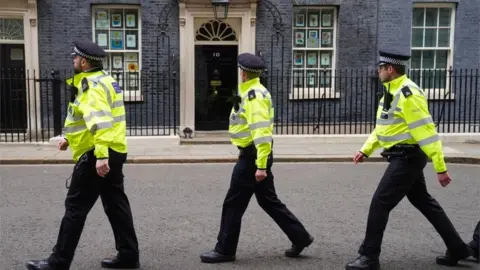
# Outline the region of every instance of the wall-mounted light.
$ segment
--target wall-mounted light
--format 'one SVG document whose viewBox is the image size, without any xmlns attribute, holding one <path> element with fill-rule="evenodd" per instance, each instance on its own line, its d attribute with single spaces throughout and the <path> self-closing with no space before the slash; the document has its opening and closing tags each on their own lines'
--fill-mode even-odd
<svg viewBox="0 0 480 270">
<path fill-rule="evenodd" d="M 226 19 L 228 14 L 229 0 L 211 0 L 214 11 L 215 19 L 220 20 L 224 20 Z"/>
</svg>

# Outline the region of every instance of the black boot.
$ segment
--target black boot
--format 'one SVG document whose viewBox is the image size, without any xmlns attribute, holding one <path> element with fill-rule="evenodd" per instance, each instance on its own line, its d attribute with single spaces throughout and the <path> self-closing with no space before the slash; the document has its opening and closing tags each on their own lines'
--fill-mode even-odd
<svg viewBox="0 0 480 270">
<path fill-rule="evenodd" d="M 138 269 L 140 266 L 139 260 L 122 259 L 117 256 L 116 256 L 112 258 L 107 258 L 103 260 L 102 259 L 101 266 L 104 268 L 125 269 Z"/>
<path fill-rule="evenodd" d="M 201 254 L 200 257 L 202 262 L 207 263 L 214 263 L 231 262 L 236 260 L 235 255 L 227 255 L 221 254 L 217 252 L 214 250 L 207 252 Z"/>
<path fill-rule="evenodd" d="M 314 238 L 311 236 L 309 236 L 308 242 L 301 246 L 292 245 L 292 247 L 284 252 L 287 257 L 298 257 L 300 253 L 314 241 Z"/>
<path fill-rule="evenodd" d="M 372 259 L 366 256 L 362 255 L 358 257 L 355 260 L 348 263 L 345 268 L 347 270 L 379 270 L 380 268 L 380 264 L 378 259 Z"/>
<path fill-rule="evenodd" d="M 454 266 L 458 264 L 458 261 L 463 260 L 473 255 L 473 252 L 471 248 L 467 245 L 463 249 L 463 250 L 459 252 L 453 253 L 448 250 L 446 251 L 444 256 L 438 256 L 436 259 L 436 263 L 440 265 L 449 266 Z"/>
<path fill-rule="evenodd" d="M 477 242 L 473 241 L 472 241 L 468 244 L 469 246 L 472 250 L 472 255 L 478 263 L 480 255 L 480 253 L 479 255 L 480 251 L 480 248 Z"/>
<path fill-rule="evenodd" d="M 49 265 L 48 260 L 31 260 L 26 263 L 27 269 L 32 270 L 52 270 L 55 268 L 53 268 Z"/>
</svg>

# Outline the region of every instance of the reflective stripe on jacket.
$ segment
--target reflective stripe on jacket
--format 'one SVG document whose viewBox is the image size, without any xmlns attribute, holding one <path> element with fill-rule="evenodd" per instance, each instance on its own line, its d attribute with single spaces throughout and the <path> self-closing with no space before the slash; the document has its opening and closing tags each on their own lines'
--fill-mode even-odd
<svg viewBox="0 0 480 270">
<path fill-rule="evenodd" d="M 437 132 L 428 108 L 428 103 L 424 93 L 418 86 L 405 75 L 394 80 L 384 84 L 393 96 L 390 109 L 387 111 L 383 111 L 384 103 L 384 96 L 380 101 L 376 118 L 376 127 L 360 150 L 369 157 L 377 148 L 382 147 L 387 149 L 397 144 L 418 144 L 421 148 L 432 161 L 436 172 L 445 172 L 447 169 L 444 159 L 444 155 L 441 141 Z"/>
<path fill-rule="evenodd" d="M 256 164 L 258 169 L 266 169 L 268 157 L 272 149 L 272 140 L 274 111 L 270 94 L 260 82 L 259 77 L 243 83 L 239 86 L 239 95 L 242 99 L 238 110 L 232 109 L 229 124 L 229 131 L 232 144 L 241 147 L 247 147 L 253 143 L 257 150 L 257 155 Z"/>
<path fill-rule="evenodd" d="M 104 71 L 78 73 L 74 77 L 67 80 L 67 85 L 72 85 L 78 88 L 78 93 L 74 102 L 69 103 L 64 127 L 65 129 L 65 138 L 69 141 L 69 146 L 72 152 L 73 160 L 76 161 L 86 152 L 95 149 L 94 153 L 97 158 L 108 158 L 108 148 L 120 153 L 126 153 L 127 151 L 125 110 L 122 92 L 117 82 L 109 75 Z"/>
</svg>

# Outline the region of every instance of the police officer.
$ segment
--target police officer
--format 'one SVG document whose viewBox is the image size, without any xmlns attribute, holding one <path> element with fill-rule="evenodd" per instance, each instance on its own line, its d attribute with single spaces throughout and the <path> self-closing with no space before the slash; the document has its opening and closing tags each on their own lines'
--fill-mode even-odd
<svg viewBox="0 0 480 270">
<path fill-rule="evenodd" d="M 293 244 L 284 254 L 289 257 L 296 257 L 308 246 L 313 242 L 314 238 L 309 234 L 301 223 L 278 198 L 274 186 L 274 177 L 271 169 L 273 164 L 272 147 L 273 143 L 272 136 L 274 111 L 270 94 L 260 82 L 259 77 L 265 66 L 264 61 L 259 57 L 249 53 L 243 53 L 238 56 L 238 62 L 241 73 L 242 82 L 239 87 L 239 94 L 230 116 L 229 132 L 231 136 L 231 142 L 240 149 L 239 158 L 232 172 L 230 187 L 223 204 L 220 230 L 217 238 L 218 242 L 212 251 L 201 254 L 201 261 L 208 263 L 213 263 L 234 261 L 240 234 L 242 216 L 246 210 L 252 195 L 254 194 L 261 208 L 277 223 Z"/>
<path fill-rule="evenodd" d="M 66 81 L 76 93 L 74 101 L 69 103 L 67 117 L 65 121 L 65 138 L 60 141 L 58 145 L 59 149 L 63 151 L 70 147 L 75 165 L 72 175 L 71 184 L 68 191 L 65 202 L 66 211 L 61 223 L 57 241 L 52 253 L 47 260 L 32 260 L 27 263 L 28 269 L 69 269 L 88 214 L 100 195 L 106 213 L 113 230 L 118 256 L 103 260 L 101 265 L 106 268 L 135 269 L 139 267 L 139 257 L 138 244 L 131 211 L 128 199 L 124 191 L 124 181 L 123 168 L 127 155 L 125 110 L 122 92 L 117 82 L 103 70 L 102 59 L 107 55 L 99 46 L 88 40 L 74 42 L 74 62 L 75 76 Z"/>
<path fill-rule="evenodd" d="M 471 254 L 476 261 L 479 262 L 480 252 L 480 236 L 479 238 L 480 232 L 480 221 L 479 221 L 476 226 L 473 234 L 472 239 L 468 244 L 469 246 L 472 250 L 472 254 Z M 451 257 L 450 253 L 447 249 L 445 256 L 441 256 L 437 257 L 437 264 L 444 265 L 449 265 L 451 261 L 450 257 Z"/>
<path fill-rule="evenodd" d="M 469 256 L 470 250 L 467 244 L 463 242 L 453 225 L 440 205 L 427 191 L 423 170 L 427 163 L 427 159 L 431 158 L 439 182 L 445 188 L 451 181 L 445 162 L 441 142 L 428 109 L 428 104 L 423 92 L 417 85 L 406 76 L 405 71 L 410 56 L 398 54 L 391 52 L 379 51 L 380 57 L 378 72 L 379 76 L 386 89 L 377 111 L 376 127 L 363 146 L 355 155 L 353 159 L 355 164 L 362 161 L 380 147 L 385 148 L 381 155 L 387 158 L 389 164 L 373 196 L 369 211 L 365 238 L 359 250 L 360 256 L 346 265 L 346 270 L 367 269 L 379 269 L 379 258 L 381 250 L 381 244 L 388 219 L 391 210 L 406 196 L 412 205 L 418 209 L 431 223 L 442 238 L 451 253 L 448 259 L 450 264 L 455 264 L 461 259 Z"/>
</svg>

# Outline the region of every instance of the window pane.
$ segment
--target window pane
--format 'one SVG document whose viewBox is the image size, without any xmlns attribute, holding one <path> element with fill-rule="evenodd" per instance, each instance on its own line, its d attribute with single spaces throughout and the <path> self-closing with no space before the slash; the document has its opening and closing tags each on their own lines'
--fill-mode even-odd
<svg viewBox="0 0 480 270">
<path fill-rule="evenodd" d="M 303 10 L 298 9 L 300 10 L 296 10 L 293 19 L 293 23 L 294 27 L 306 27 L 306 11 L 302 9 Z"/>
<path fill-rule="evenodd" d="M 131 31 L 126 31 L 125 36 L 126 34 L 125 38 L 126 42 L 125 41 L 125 46 L 127 50 L 134 50 L 138 49 L 138 32 L 137 30 L 133 30 Z"/>
<path fill-rule="evenodd" d="M 446 69 L 447 67 L 447 61 L 448 51 L 446 50 L 440 50 L 436 51 L 436 63 L 435 68 L 438 69 Z"/>
<path fill-rule="evenodd" d="M 417 69 L 421 68 L 421 57 L 422 51 L 418 50 L 414 50 L 413 52 L 412 50 L 411 63 L 411 69 Z"/>
<path fill-rule="evenodd" d="M 111 20 L 110 27 L 113 28 L 122 28 L 124 27 L 123 20 L 124 10 L 120 9 L 113 9 L 115 10 L 111 10 Z"/>
<path fill-rule="evenodd" d="M 331 68 L 332 66 L 332 52 L 330 51 L 324 51 L 320 52 L 320 67 L 323 68 Z"/>
<path fill-rule="evenodd" d="M 298 88 L 303 87 L 304 84 L 303 84 L 305 77 L 304 71 L 300 70 L 294 70 L 293 73 L 293 83 L 294 87 Z"/>
<path fill-rule="evenodd" d="M 333 27 L 333 10 L 323 10 L 322 13 L 322 27 Z"/>
<path fill-rule="evenodd" d="M 425 43 L 424 47 L 436 47 L 436 42 L 437 36 L 436 38 L 437 30 L 438 29 L 425 29 Z"/>
<path fill-rule="evenodd" d="M 322 47 L 333 47 L 333 30 L 322 30 L 321 35 L 321 43 Z"/>
<path fill-rule="evenodd" d="M 435 51 L 431 50 L 427 50 L 423 51 L 423 64 L 422 68 L 425 69 L 429 69 L 434 68 L 434 59 Z"/>
<path fill-rule="evenodd" d="M 413 11 L 413 19 L 412 17 L 413 22 L 413 26 L 423 26 L 424 24 L 424 8 L 414 8 Z"/>
<path fill-rule="evenodd" d="M 451 22 L 451 9 L 449 8 L 440 8 L 439 18 L 439 26 L 450 26 Z"/>
<path fill-rule="evenodd" d="M 136 9 L 127 9 L 125 12 L 125 27 L 127 28 L 131 28 L 135 29 L 138 28 L 138 13 Z"/>
<path fill-rule="evenodd" d="M 108 30 L 97 30 L 95 33 L 95 41 L 97 44 L 99 46 L 104 49 L 109 49 L 109 43 L 108 45 L 109 35 Z"/>
<path fill-rule="evenodd" d="M 308 27 L 319 27 L 320 13 L 319 11 L 314 10 L 310 10 L 308 13 Z"/>
<path fill-rule="evenodd" d="M 95 12 L 94 18 L 95 22 L 95 27 L 98 29 L 108 29 L 109 27 L 109 13 L 107 9 L 97 9 Z"/>
<path fill-rule="evenodd" d="M 306 73 L 306 77 L 307 87 L 311 88 L 312 87 L 318 87 L 318 74 L 316 70 L 312 71 L 313 70 L 307 70 Z"/>
<path fill-rule="evenodd" d="M 331 80 L 332 74 L 331 76 L 331 71 L 325 70 L 320 70 L 319 73 L 320 87 L 331 87 Z"/>
<path fill-rule="evenodd" d="M 450 45 L 450 29 L 439 29 L 438 38 L 438 46 L 441 47 L 449 47 Z"/>
<path fill-rule="evenodd" d="M 422 73 L 422 80 L 423 84 L 422 88 L 427 89 L 434 88 L 435 76 L 435 71 L 433 70 L 423 70 Z"/>
<path fill-rule="evenodd" d="M 304 55 L 304 51 L 294 51 L 293 56 L 294 69 L 295 68 L 304 68 L 305 66 Z"/>
<path fill-rule="evenodd" d="M 412 47 L 423 47 L 423 29 L 412 29 Z"/>
<path fill-rule="evenodd" d="M 111 31 L 110 34 L 110 49 L 113 50 L 123 50 L 124 48 L 124 32 L 122 31 Z"/>
<path fill-rule="evenodd" d="M 305 47 L 305 41 L 306 43 L 305 36 L 305 30 L 295 30 L 294 33 L 294 47 Z"/>
<path fill-rule="evenodd" d="M 426 26 L 437 26 L 437 13 L 438 9 L 436 8 L 426 8 Z"/>
<path fill-rule="evenodd" d="M 310 51 L 308 52 L 307 53 L 307 58 L 306 65 L 307 63 L 307 68 L 318 68 L 318 52 L 316 51 Z"/>
<path fill-rule="evenodd" d="M 307 47 L 312 48 L 318 48 L 320 47 L 319 30 L 308 30 Z"/>
</svg>

